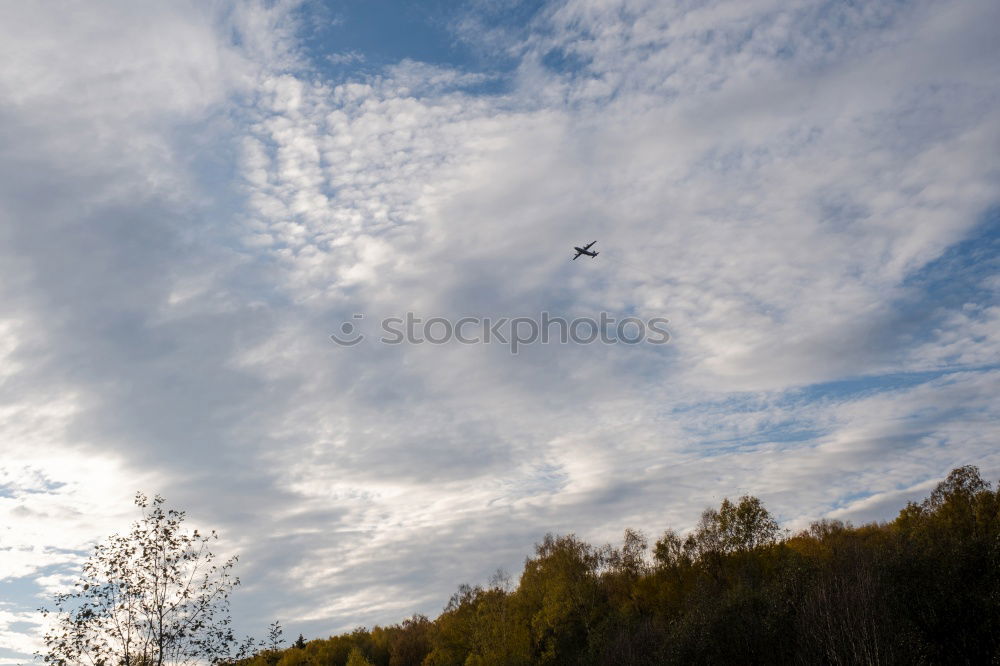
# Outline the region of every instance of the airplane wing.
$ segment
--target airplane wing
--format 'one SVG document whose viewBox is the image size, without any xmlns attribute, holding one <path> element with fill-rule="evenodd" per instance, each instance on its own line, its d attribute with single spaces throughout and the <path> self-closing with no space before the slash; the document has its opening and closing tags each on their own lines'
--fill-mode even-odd
<svg viewBox="0 0 1000 666">
<path fill-rule="evenodd" d="M 573 260 L 576 260 L 582 253 L 579 251 L 578 250 L 576 254 L 573 258 Z"/>
<path fill-rule="evenodd" d="M 596 242 L 596 240 L 588 244 L 584 247 L 585 250 L 589 250 L 591 246 L 595 244 Z"/>
</svg>

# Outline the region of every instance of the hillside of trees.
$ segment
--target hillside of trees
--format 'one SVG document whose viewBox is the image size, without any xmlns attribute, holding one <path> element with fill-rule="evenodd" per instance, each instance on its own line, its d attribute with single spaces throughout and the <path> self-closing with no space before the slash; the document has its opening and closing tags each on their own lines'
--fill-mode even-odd
<svg viewBox="0 0 1000 666">
<path fill-rule="evenodd" d="M 516 587 L 499 576 L 486 586 L 460 586 L 436 620 L 418 615 L 391 626 L 378 626 L 324 639 L 301 640 L 286 650 L 266 650 L 239 663 L 243 666 L 411 666 L 564 664 L 1000 664 L 1000 489 L 994 492 L 973 465 L 956 469 L 921 504 L 909 503 L 892 522 L 857 527 L 826 519 L 795 535 L 784 534 L 758 499 L 747 496 L 704 512 L 696 529 L 684 538 L 669 529 L 650 545 L 641 533 L 626 529 L 622 545 L 597 547 L 572 536 L 546 536 L 527 560 Z"/>
</svg>

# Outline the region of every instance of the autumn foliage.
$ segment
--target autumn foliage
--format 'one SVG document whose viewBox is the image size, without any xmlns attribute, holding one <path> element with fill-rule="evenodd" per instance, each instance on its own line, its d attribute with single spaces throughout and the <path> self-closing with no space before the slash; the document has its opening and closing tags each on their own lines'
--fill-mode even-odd
<svg viewBox="0 0 1000 666">
<path fill-rule="evenodd" d="M 922 504 L 908 504 L 893 522 L 856 527 L 836 521 L 820 521 L 796 535 L 784 534 L 757 498 L 744 497 L 704 512 L 696 529 L 683 537 L 669 530 L 652 544 L 636 531 L 626 530 L 621 546 L 596 547 L 573 536 L 546 536 L 526 562 L 516 587 L 500 576 L 486 586 L 461 586 L 434 621 L 418 614 L 402 623 L 308 641 L 282 651 L 269 651 L 243 662 L 246 666 L 333 666 L 369 664 L 384 666 L 452 666 L 548 664 L 1000 664 L 1000 491 L 993 491 L 972 466 L 955 469 Z"/>
</svg>

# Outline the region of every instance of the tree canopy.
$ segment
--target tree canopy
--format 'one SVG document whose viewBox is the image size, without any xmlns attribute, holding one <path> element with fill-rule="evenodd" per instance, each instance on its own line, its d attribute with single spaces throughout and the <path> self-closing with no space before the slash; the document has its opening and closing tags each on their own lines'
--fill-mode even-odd
<svg viewBox="0 0 1000 666">
<path fill-rule="evenodd" d="M 891 523 L 854 526 L 833 520 L 818 521 L 797 534 L 784 534 L 758 498 L 746 496 L 705 511 L 695 529 L 683 536 L 668 528 L 650 547 L 644 534 L 626 529 L 621 545 L 594 546 L 572 535 L 546 535 L 526 562 L 516 587 L 502 574 L 485 586 L 461 585 L 435 621 L 419 614 L 396 625 L 365 628 L 254 657 L 246 666 L 339 666 L 369 663 L 378 666 L 454 666 L 552 664 L 975 664 L 1000 663 L 1000 490 L 994 492 L 974 466 L 956 468 L 922 503 L 909 503 Z"/>
<path fill-rule="evenodd" d="M 164 498 L 157 496 L 151 501 L 140 493 L 134 500 L 143 513 L 127 535 L 116 534 L 97 546 L 71 591 L 56 595 L 54 608 L 42 611 L 54 621 L 44 637 L 45 650 L 40 655 L 45 662 L 59 665 L 76 664 L 142 666 L 214 662 L 228 657 L 233 641 L 229 613 L 229 594 L 240 581 L 231 574 L 236 558 L 219 563 L 209 547 L 218 535 L 184 530 L 185 512 L 164 508 Z"/>
</svg>

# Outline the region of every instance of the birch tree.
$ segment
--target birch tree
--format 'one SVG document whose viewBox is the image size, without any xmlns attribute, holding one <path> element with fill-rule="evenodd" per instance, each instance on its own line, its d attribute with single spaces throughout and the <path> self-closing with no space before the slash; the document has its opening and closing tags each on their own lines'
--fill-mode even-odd
<svg viewBox="0 0 1000 666">
<path fill-rule="evenodd" d="M 41 609 L 52 621 L 44 637 L 44 651 L 38 654 L 46 663 L 64 666 L 87 663 L 93 666 L 163 666 L 168 664 L 215 663 L 228 658 L 234 642 L 229 611 L 229 595 L 240 580 L 231 574 L 237 557 L 219 563 L 209 547 L 218 537 L 214 531 L 207 534 L 184 529 L 185 512 L 164 508 L 164 499 L 158 495 L 151 500 L 139 492 L 134 501 L 143 513 L 127 535 L 116 534 L 96 547 L 71 591 L 55 595 L 53 609 Z"/>
</svg>

